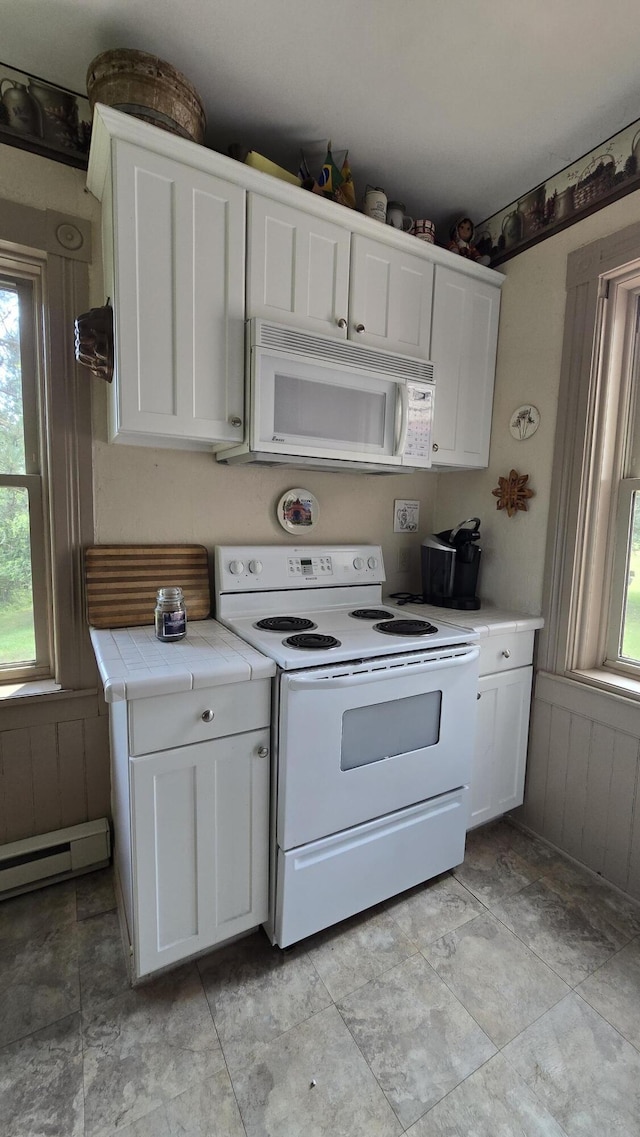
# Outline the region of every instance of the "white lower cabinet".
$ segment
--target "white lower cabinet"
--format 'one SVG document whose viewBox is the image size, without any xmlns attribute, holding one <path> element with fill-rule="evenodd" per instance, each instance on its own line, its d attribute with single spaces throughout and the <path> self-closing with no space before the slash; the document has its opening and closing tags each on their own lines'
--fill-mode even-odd
<svg viewBox="0 0 640 1137">
<path fill-rule="evenodd" d="M 213 741 L 199 743 L 131 760 L 131 802 L 133 842 L 134 950 L 137 975 L 147 974 L 256 926 L 266 920 L 268 909 L 268 852 L 269 730 L 264 729 Z"/>
<path fill-rule="evenodd" d="M 533 667 L 525 666 L 481 676 L 478 685 L 476 743 L 473 762 L 469 827 L 474 827 L 490 820 L 521 804 L 523 800 Z"/>
<path fill-rule="evenodd" d="M 115 862 L 132 956 L 132 975 L 135 980 L 204 950 L 264 923 L 268 915 L 270 749 L 270 679 L 260 679 L 111 704 L 112 801 L 115 836 Z"/>
</svg>

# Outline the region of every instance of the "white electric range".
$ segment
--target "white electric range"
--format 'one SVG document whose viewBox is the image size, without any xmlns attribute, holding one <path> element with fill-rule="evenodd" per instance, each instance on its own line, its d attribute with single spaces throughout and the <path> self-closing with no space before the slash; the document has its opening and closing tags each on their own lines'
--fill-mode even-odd
<svg viewBox="0 0 640 1137">
<path fill-rule="evenodd" d="M 447 622 L 433 623 L 382 603 L 383 561 L 380 546 L 298 547 L 280 546 L 217 547 L 215 551 L 216 618 L 277 663 L 273 716 L 272 914 L 267 931 L 281 948 L 450 868 L 463 860 L 475 718 L 478 654 L 476 633 Z"/>
</svg>

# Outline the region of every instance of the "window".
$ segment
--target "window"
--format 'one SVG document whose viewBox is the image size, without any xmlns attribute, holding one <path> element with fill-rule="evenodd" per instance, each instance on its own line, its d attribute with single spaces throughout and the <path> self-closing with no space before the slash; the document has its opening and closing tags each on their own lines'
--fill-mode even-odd
<svg viewBox="0 0 640 1137">
<path fill-rule="evenodd" d="M 74 317 L 89 307 L 88 266 L 91 255 L 89 222 L 52 211 L 35 209 L 0 199 L 0 696 L 31 693 L 30 680 L 75 691 L 96 687 L 96 674 L 85 620 L 83 582 L 83 555 L 85 546 L 93 543 L 91 400 L 90 374 L 74 363 Z"/>
<path fill-rule="evenodd" d="M 540 668 L 640 699 L 640 225 L 573 252 L 568 261 L 566 320 L 547 551 L 545 603 L 547 623 L 538 661 Z"/>
<path fill-rule="evenodd" d="M 42 374 L 42 298 L 41 275 L 37 266 L 0 258 L 0 675 L 2 679 L 30 679 L 51 675 L 50 628 L 50 601 L 47 566 L 48 527 L 45 509 L 47 497 L 43 474 L 46 467 L 40 378 Z"/>
</svg>

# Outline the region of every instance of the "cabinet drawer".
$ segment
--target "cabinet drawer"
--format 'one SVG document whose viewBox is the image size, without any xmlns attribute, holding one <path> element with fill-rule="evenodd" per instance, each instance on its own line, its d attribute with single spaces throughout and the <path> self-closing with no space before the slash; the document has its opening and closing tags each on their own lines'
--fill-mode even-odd
<svg viewBox="0 0 640 1137">
<path fill-rule="evenodd" d="M 480 640 L 480 647 L 479 674 L 484 675 L 496 673 L 530 665 L 533 657 L 534 631 L 523 631 L 519 632 L 510 632 L 503 635 L 490 635 Z"/>
<path fill-rule="evenodd" d="M 169 696 L 152 697 L 131 702 L 129 706 L 129 738 L 131 755 L 150 753 L 248 731 L 268 726 L 270 721 L 270 700 L 271 684 L 269 678 L 189 691 Z"/>
</svg>

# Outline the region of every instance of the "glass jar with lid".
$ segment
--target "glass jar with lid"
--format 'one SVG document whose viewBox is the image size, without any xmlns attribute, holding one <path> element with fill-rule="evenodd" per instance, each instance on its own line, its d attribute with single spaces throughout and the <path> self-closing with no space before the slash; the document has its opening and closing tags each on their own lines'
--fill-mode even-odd
<svg viewBox="0 0 640 1137">
<path fill-rule="evenodd" d="M 161 587 L 157 592 L 157 599 L 155 611 L 155 630 L 157 638 L 164 642 L 172 642 L 183 639 L 186 635 L 186 627 L 187 621 L 186 608 L 182 587 Z"/>
</svg>

